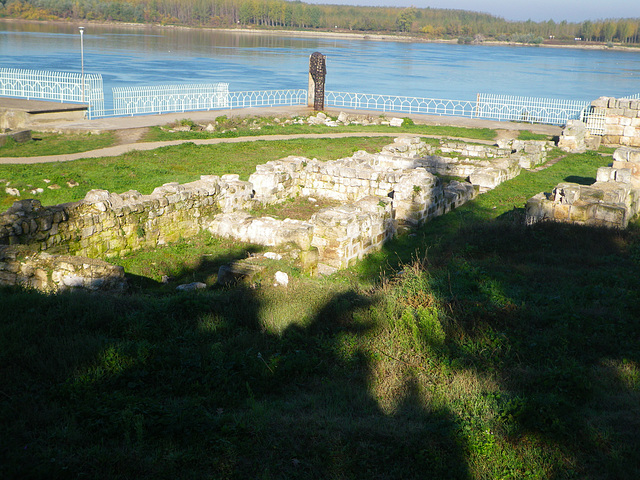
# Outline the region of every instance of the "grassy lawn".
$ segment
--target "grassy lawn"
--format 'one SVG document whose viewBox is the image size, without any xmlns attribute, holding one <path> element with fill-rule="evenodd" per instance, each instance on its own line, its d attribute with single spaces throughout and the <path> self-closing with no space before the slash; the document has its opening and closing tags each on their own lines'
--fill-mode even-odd
<svg viewBox="0 0 640 480">
<path fill-rule="evenodd" d="M 540 172 L 527 172 L 409 235 L 401 236 L 353 268 L 327 278 L 309 278 L 301 274 L 286 253 L 250 284 L 177 294 L 175 284 L 214 278 L 220 265 L 259 252 L 263 248 L 204 236 L 116 260 L 127 269 L 133 289 L 125 295 L 51 294 L 0 288 L 0 423 L 0 478 L 183 479 L 309 478 L 444 479 L 640 479 L 640 276 L 640 228 L 636 222 L 626 232 L 550 224 L 526 227 L 520 222 L 524 200 L 565 180 L 589 182 L 610 159 L 596 154 L 571 155 Z M 227 168 L 246 163 L 268 161 L 267 146 L 249 144 L 225 151 L 186 145 L 147 155 L 108 160 L 123 169 L 102 165 L 107 159 L 85 164 L 73 174 L 113 182 L 115 191 L 147 188 L 146 177 L 189 177 L 204 168 Z M 338 158 L 357 146 L 334 141 L 314 143 L 282 142 L 275 150 L 321 158 Z M 273 287 L 270 280 L 277 268 L 290 274 L 289 288 Z M 164 274 L 173 278 L 167 286 L 159 282 Z M 360 141 L 374 146 L 375 138 Z"/>
<path fill-rule="evenodd" d="M 455 138 L 465 138 L 477 140 L 493 140 L 496 136 L 495 130 L 484 128 L 470 128 L 440 125 L 425 125 L 415 124 L 411 119 L 405 119 L 402 127 L 394 127 L 382 125 L 342 125 L 331 127 L 325 125 L 295 124 L 284 124 L 280 122 L 276 122 L 274 118 L 263 117 L 230 118 L 220 117 L 213 123 L 215 131 L 198 130 L 198 126 L 188 119 L 177 122 L 177 126 L 189 126 L 193 129 L 189 131 L 171 131 L 171 126 L 165 127 L 152 127 L 145 138 L 146 141 L 158 141 L 182 139 L 193 139 L 222 138 L 265 135 L 311 134 L 333 133 L 368 132 L 390 133 L 395 134 L 409 133 L 421 135 L 434 135 Z"/>
<path fill-rule="evenodd" d="M 360 149 L 374 153 L 392 141 L 387 137 L 377 138 L 350 138 L 334 140 L 301 140 L 248 142 L 242 144 L 196 145 L 189 143 L 147 151 L 136 151 L 117 157 L 108 157 L 59 163 L 46 163 L 27 165 L 0 165 L 0 182 L 21 191 L 21 198 L 37 198 L 45 205 L 81 200 L 90 189 L 105 189 L 113 192 L 120 193 L 133 189 L 149 195 L 154 188 L 169 182 L 183 183 L 199 179 L 201 175 L 221 175 L 231 173 L 239 174 L 242 180 L 247 180 L 258 164 L 292 155 L 301 155 L 322 160 L 328 160 L 349 156 Z M 0 192 L 0 211 L 6 210 L 18 198 L 7 194 L 3 188 Z M 40 194 L 32 195 L 30 191 L 39 187 L 45 190 Z M 78 183 L 75 187 L 69 186 L 68 182 Z M 61 188 L 51 189 L 55 185 Z"/>
<path fill-rule="evenodd" d="M 5 145 L 0 147 L 0 157 L 26 157 L 54 155 L 83 152 L 108 147 L 116 143 L 115 135 L 111 132 L 99 134 L 63 134 L 39 132 L 32 132 L 32 140 L 28 142 L 20 143 L 11 140 Z"/>
</svg>

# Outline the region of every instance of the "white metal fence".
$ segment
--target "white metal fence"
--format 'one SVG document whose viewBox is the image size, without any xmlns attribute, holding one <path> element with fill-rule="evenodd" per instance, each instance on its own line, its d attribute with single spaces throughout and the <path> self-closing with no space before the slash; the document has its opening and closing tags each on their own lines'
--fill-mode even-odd
<svg viewBox="0 0 640 480">
<path fill-rule="evenodd" d="M 113 88 L 114 116 L 156 113 L 179 112 L 225 108 L 229 108 L 229 98 L 228 83 L 215 83 L 213 84 L 179 85 L 168 85 Z"/>
<path fill-rule="evenodd" d="M 540 123 L 556 125 L 564 125 L 569 119 L 579 119 L 584 109 L 590 106 L 589 102 L 539 98 L 509 96 L 486 94 L 478 94 L 476 102 L 470 101 L 384 95 L 340 92 L 325 92 L 325 99 L 327 106 L 345 108 L 416 114 L 424 114 L 454 116 L 534 123 Z"/>
<path fill-rule="evenodd" d="M 229 92 L 227 83 L 219 84 L 187 85 L 174 85 L 120 88 L 113 88 L 114 108 L 114 116 L 156 113 L 183 112 L 187 111 L 259 107 L 307 105 L 307 90 L 300 89 L 286 90 L 273 90 Z"/>
<path fill-rule="evenodd" d="M 102 75 L 88 74 L 83 75 L 74 73 L 0 68 L 0 96 L 53 100 L 64 102 L 83 102 L 89 104 L 89 118 L 141 114 L 275 106 L 293 106 L 306 105 L 308 92 L 303 89 L 228 92 L 228 83 L 190 85 L 173 85 L 113 88 L 113 113 L 106 114 Z M 592 134 L 602 135 L 604 131 L 604 112 L 591 106 L 589 102 L 486 94 L 478 94 L 476 101 L 452 100 L 413 97 L 326 91 L 325 102 L 327 106 L 344 108 L 415 114 L 426 114 L 561 125 L 572 119 L 581 119 Z M 640 93 L 625 99 L 640 99 Z"/>
<path fill-rule="evenodd" d="M 426 98 L 355 93 L 329 91 L 324 94 L 326 106 L 346 108 L 415 114 L 426 114 L 473 117 L 475 108 L 475 102 L 469 101 L 436 99 Z"/>
<path fill-rule="evenodd" d="M 584 109 L 590 106 L 590 102 L 513 96 L 482 94 L 478 94 L 476 104 L 475 117 L 479 118 L 492 119 L 503 121 L 513 121 L 529 123 L 539 123 L 555 125 L 564 125 L 568 120 L 580 118 Z"/>
<path fill-rule="evenodd" d="M 589 133 L 600 136 L 604 135 L 605 131 L 606 120 L 605 109 L 597 107 L 589 106 L 582 111 L 580 118 L 581 121 L 586 124 L 586 127 Z"/>
<path fill-rule="evenodd" d="M 84 74 L 84 90 L 83 86 L 83 75 L 75 73 L 17 69 L 0 68 L 0 96 L 7 96 L 31 99 L 53 100 L 61 102 L 85 103 L 90 105 L 90 111 L 93 116 L 101 116 L 104 112 L 104 97 L 102 76 L 98 74 Z"/>
<path fill-rule="evenodd" d="M 229 104 L 228 109 L 238 108 L 280 106 L 298 106 L 307 104 L 307 97 L 308 93 L 306 89 L 292 89 L 288 90 L 279 90 L 249 91 L 229 92 Z"/>
</svg>

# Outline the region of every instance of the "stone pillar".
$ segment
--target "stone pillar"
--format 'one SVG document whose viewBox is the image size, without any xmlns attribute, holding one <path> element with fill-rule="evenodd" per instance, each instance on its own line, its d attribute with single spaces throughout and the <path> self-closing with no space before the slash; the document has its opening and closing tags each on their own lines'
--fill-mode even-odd
<svg viewBox="0 0 640 480">
<path fill-rule="evenodd" d="M 326 56 L 325 56 L 319 52 L 315 52 L 310 56 L 309 69 L 308 106 L 313 106 L 315 111 L 322 111 L 324 108 L 324 92 L 326 72 Z"/>
</svg>

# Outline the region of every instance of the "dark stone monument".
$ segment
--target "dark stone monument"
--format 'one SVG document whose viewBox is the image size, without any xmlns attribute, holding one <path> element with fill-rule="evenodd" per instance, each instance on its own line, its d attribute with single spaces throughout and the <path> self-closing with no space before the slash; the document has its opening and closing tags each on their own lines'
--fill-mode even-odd
<svg viewBox="0 0 640 480">
<path fill-rule="evenodd" d="M 309 69 L 309 81 L 308 102 L 308 106 L 313 106 L 315 111 L 322 111 L 324 108 L 324 92 L 326 72 L 326 56 L 325 56 L 319 52 L 315 52 L 310 56 Z"/>
</svg>

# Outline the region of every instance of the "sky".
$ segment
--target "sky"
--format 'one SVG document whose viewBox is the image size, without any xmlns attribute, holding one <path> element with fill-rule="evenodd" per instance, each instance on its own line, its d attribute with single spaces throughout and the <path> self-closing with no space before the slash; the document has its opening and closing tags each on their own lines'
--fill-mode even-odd
<svg viewBox="0 0 640 480">
<path fill-rule="evenodd" d="M 551 19 L 558 23 L 564 20 L 576 23 L 588 20 L 595 20 L 613 18 L 640 18 L 640 0 L 473 0 L 306 0 L 306 3 L 382 6 L 395 6 L 399 7 L 414 6 L 420 8 L 435 8 L 458 9 L 487 13 L 513 21 L 525 21 L 530 19 L 537 22 Z"/>
</svg>

